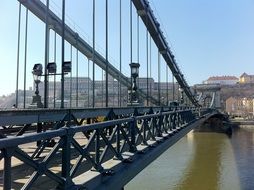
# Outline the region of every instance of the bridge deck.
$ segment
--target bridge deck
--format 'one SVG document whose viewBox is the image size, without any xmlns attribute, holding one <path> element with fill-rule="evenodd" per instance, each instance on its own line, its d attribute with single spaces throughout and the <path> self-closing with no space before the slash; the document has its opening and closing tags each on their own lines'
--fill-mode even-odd
<svg viewBox="0 0 254 190">
<path fill-rule="evenodd" d="M 131 163 L 127 163 L 111 160 L 105 163 L 105 166 L 109 167 L 110 169 L 114 170 L 114 175 L 109 177 L 90 171 L 81 175 L 74 179 L 75 182 L 89 189 L 109 189 L 107 190 L 114 189 L 120 189 L 123 187 L 140 172 L 153 161 L 161 155 L 165 151 L 193 129 L 200 124 L 210 116 L 208 114 L 207 116 L 190 124 L 183 126 L 180 131 L 176 132 L 174 135 L 166 134 L 160 141 L 152 142 L 153 146 L 148 146 L 140 145 L 139 147 L 140 153 L 136 154 L 126 154 L 126 157 L 131 157 L 132 161 Z"/>
<path fill-rule="evenodd" d="M 111 142 L 112 148 L 117 149 L 117 143 L 122 144 L 124 148 L 121 152 L 122 159 L 111 159 L 116 156 L 114 151 L 107 151 L 102 163 L 103 172 L 98 171 L 98 167 L 95 171 L 90 171 L 94 163 L 88 160 L 94 158 L 96 161 L 96 156 L 98 153 L 96 147 L 96 140 L 94 141 L 88 138 L 84 137 L 83 133 L 79 132 L 73 137 L 80 146 L 81 147 L 89 146 L 88 149 L 90 158 L 86 157 L 86 159 L 81 160 L 78 170 L 72 178 L 74 183 L 78 186 L 82 186 L 91 189 L 112 189 L 113 186 L 121 188 L 151 162 L 196 126 L 210 115 L 206 115 L 196 120 L 191 120 L 183 122 L 178 121 L 178 126 L 166 128 L 167 130 L 162 131 L 161 135 L 152 136 L 144 141 L 145 136 L 141 136 L 144 131 L 142 131 L 143 123 L 137 123 L 137 129 L 135 137 L 136 151 L 130 151 L 130 146 L 124 146 L 125 137 L 121 135 L 121 140 L 117 141 L 115 136 L 107 135 L 106 139 Z M 45 162 L 47 170 L 60 177 L 62 174 L 62 167 L 63 163 L 62 159 L 63 151 L 63 147 L 59 149 L 51 160 L 47 161 L 55 147 L 62 142 L 60 137 L 55 136 L 56 145 L 53 147 L 49 147 L 45 148 L 39 158 L 28 161 L 36 148 L 36 141 L 30 142 L 19 146 L 19 149 L 26 153 L 30 157 L 24 162 L 20 161 L 20 157 L 16 155 L 12 157 L 12 164 L 11 162 L 12 172 L 11 176 L 12 180 L 12 189 L 20 189 L 31 180 L 35 172 L 39 172 L 42 176 L 35 181 L 28 189 L 47 189 L 51 187 L 54 188 L 58 183 L 47 175 L 43 174 L 45 170 L 40 171 L 40 167 L 36 169 L 30 166 L 39 163 L 44 164 Z M 69 153 L 70 157 L 70 162 L 72 169 L 77 163 L 80 157 L 80 153 L 73 144 Z M 102 138 L 106 137 L 101 134 L 99 145 L 100 156 L 104 150 L 110 145 Z M 4 171 L 4 164 L 2 159 L 0 165 L 0 170 L 2 174 Z M 148 127 L 146 133 L 153 129 Z M 107 173 L 108 170 L 113 170 L 114 172 Z M 162 123 L 161 127 L 163 128 L 165 123 Z M 151 119 L 150 115 L 145 117 Z M 158 128 L 153 128 L 158 132 Z M 84 152 L 81 154 L 85 155 Z"/>
</svg>

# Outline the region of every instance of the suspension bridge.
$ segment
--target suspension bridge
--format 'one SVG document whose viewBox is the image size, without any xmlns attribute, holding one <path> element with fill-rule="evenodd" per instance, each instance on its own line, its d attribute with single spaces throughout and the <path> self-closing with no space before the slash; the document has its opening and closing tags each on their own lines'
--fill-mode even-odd
<svg viewBox="0 0 254 190">
<path fill-rule="evenodd" d="M 74 27 L 70 26 L 66 20 L 66 4 L 65 0 L 60 1 L 61 15 L 51 7 L 54 1 L 16 0 L 19 7 L 17 31 L 18 30 L 15 103 L 11 109 L 0 110 L 0 185 L 4 190 L 21 189 L 123 189 L 125 185 L 155 159 L 190 131 L 218 113 L 219 103 L 219 88 L 209 86 L 192 89 L 188 84 L 176 61 L 172 51 L 148 1 L 144 0 L 119 1 L 117 9 L 118 25 L 113 27 L 118 33 L 118 61 L 117 65 L 110 60 L 109 51 L 109 1 L 105 0 L 105 52 L 101 53 L 96 46 L 96 6 L 102 2 L 91 0 L 92 44 Z M 31 69 L 34 79 L 34 87 L 35 93 L 27 91 L 26 76 L 32 74 L 26 72 L 28 52 L 27 48 L 29 15 L 33 15 L 38 22 L 42 21 L 45 31 L 43 38 L 44 42 L 44 63 L 35 63 Z M 24 89 L 20 90 L 20 66 L 21 42 L 24 38 Z M 87 74 L 79 76 L 79 70 L 83 70 L 79 64 L 81 56 L 85 57 L 87 65 Z M 141 25 L 145 30 L 144 48 L 140 48 Z M 129 37 L 129 53 L 123 52 L 125 45 L 124 40 Z M 143 49 L 146 56 L 145 63 L 140 63 L 139 55 Z M 125 62 L 129 62 L 130 74 L 126 73 L 122 70 Z M 146 77 L 140 77 L 139 70 L 146 66 Z M 152 50 L 158 55 L 156 62 L 152 61 Z M 128 22 L 129 36 L 123 32 L 123 26 L 126 30 L 126 22 Z M 124 11 L 128 14 L 130 18 L 123 18 Z M 74 62 L 77 76 L 73 76 Z M 22 23 L 25 27 L 25 32 L 21 33 Z M 74 50 L 76 50 L 76 60 L 73 61 Z M 53 54 L 53 61 L 50 61 L 49 54 Z M 172 82 L 168 81 L 171 70 Z M 128 53 L 130 60 L 124 60 Z M 62 69 L 57 73 L 57 65 Z M 101 78 L 96 77 L 101 70 Z M 134 62 L 134 50 L 137 57 Z M 164 74 L 165 82 L 161 81 Z M 152 71 L 157 66 L 157 72 Z M 156 76 L 156 83 L 152 75 Z M 134 41 L 134 28 L 136 32 Z M 163 64 L 165 69 L 161 72 Z M 21 14 L 24 9 L 26 14 Z M 71 59 L 66 59 L 67 54 Z M 32 44 L 34 48 L 38 45 Z M 50 81 L 51 76 L 54 80 Z M 135 18 L 136 29 L 134 25 Z"/>
</svg>

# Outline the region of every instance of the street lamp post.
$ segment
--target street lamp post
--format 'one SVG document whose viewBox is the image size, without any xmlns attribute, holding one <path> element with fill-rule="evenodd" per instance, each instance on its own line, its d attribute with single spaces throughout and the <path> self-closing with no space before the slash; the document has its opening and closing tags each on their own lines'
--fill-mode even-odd
<svg viewBox="0 0 254 190">
<path fill-rule="evenodd" d="M 57 66 L 55 62 L 51 62 L 47 64 L 47 68 L 48 74 L 49 76 L 53 75 L 54 76 L 59 75 L 63 75 L 60 73 L 56 73 L 57 69 Z M 63 63 L 62 70 L 64 73 L 64 75 L 70 73 L 72 68 L 71 61 L 66 61 Z M 54 103 L 55 101 L 55 90 L 56 92 L 55 80 L 54 82 Z M 64 103 L 64 100 L 61 99 L 61 103 L 63 101 Z M 63 96 L 62 97 L 63 99 Z"/>
<path fill-rule="evenodd" d="M 42 64 L 35 64 L 32 71 L 33 76 L 35 84 L 35 89 L 36 87 L 35 94 L 32 99 L 32 104 L 28 107 L 33 108 L 43 108 L 43 105 L 41 101 L 41 96 L 39 94 L 39 89 L 38 85 L 39 85 L 42 74 Z"/>
<path fill-rule="evenodd" d="M 55 109 L 56 96 L 55 98 L 56 90 L 56 79 L 55 81 L 57 66 L 55 62 L 50 62 L 47 64 L 47 68 L 48 76 L 53 75 L 54 77 L 54 85 L 53 92 L 54 90 L 53 95 L 54 93 L 53 97 L 54 107 Z M 47 100 L 49 97 L 46 97 Z M 48 103 L 49 103 L 48 99 L 47 102 Z"/>
<path fill-rule="evenodd" d="M 43 70 L 42 64 L 35 64 L 33 68 L 32 72 L 34 79 L 36 91 L 35 89 L 35 96 L 33 96 L 32 103 L 29 107 L 32 108 L 42 108 L 43 106 L 42 102 L 41 101 L 41 97 L 39 94 L 39 90 L 38 86 L 40 82 L 41 76 L 45 76 L 43 73 L 42 68 Z M 57 67 L 55 62 L 51 62 L 47 64 L 47 68 L 48 76 L 52 75 L 56 76 L 57 75 L 61 75 L 61 73 L 56 73 L 56 71 Z M 71 72 L 71 63 L 70 61 L 66 61 L 65 63 L 64 61 L 63 68 L 64 74 L 69 74 L 67 73 Z M 55 86 L 53 87 L 55 88 Z M 55 91 L 55 89 L 53 90 Z M 46 98 L 48 98 L 47 96 Z M 55 96 L 54 97 L 55 99 Z"/>
<path fill-rule="evenodd" d="M 138 63 L 130 63 L 131 75 L 132 82 L 131 87 L 132 88 L 128 89 L 128 101 L 127 106 L 138 106 L 139 104 L 137 88 L 137 83 L 136 85 L 137 78 L 139 75 L 139 70 L 140 64 Z"/>
</svg>

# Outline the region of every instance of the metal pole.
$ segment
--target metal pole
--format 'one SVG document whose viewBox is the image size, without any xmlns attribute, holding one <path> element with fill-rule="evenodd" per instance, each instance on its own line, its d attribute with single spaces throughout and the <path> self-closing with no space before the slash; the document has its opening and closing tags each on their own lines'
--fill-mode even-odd
<svg viewBox="0 0 254 190">
<path fill-rule="evenodd" d="M 89 67 L 90 63 L 90 61 L 88 58 L 88 92 L 87 90 L 88 96 L 88 100 L 87 98 L 88 104 L 88 108 L 90 105 L 90 99 L 89 101 L 90 95 L 89 96 L 90 90 L 90 65 Z"/>
<path fill-rule="evenodd" d="M 72 106 L 72 80 L 73 74 L 72 76 L 72 71 L 71 69 L 71 73 L 70 84 L 70 109 Z M 71 47 L 71 53 L 70 51 L 71 55 L 70 57 L 71 59 L 71 65 L 72 63 L 72 44 Z"/>
<path fill-rule="evenodd" d="M 137 61 L 139 64 L 139 50 L 140 52 L 139 47 L 139 16 L 137 13 Z"/>
<path fill-rule="evenodd" d="M 79 81 L 78 68 L 78 62 L 79 64 L 78 59 L 78 48 L 76 51 L 76 107 L 78 107 L 78 100 L 79 102 L 78 95 L 78 91 L 79 89 L 78 87 L 79 83 L 78 85 Z"/>
<path fill-rule="evenodd" d="M 132 63 L 132 0 L 130 0 L 130 63 Z M 132 106 L 132 99 L 133 91 L 132 86 L 133 80 L 131 75 L 131 100 L 130 98 L 131 101 L 130 102 Z"/>
<path fill-rule="evenodd" d="M 26 15 L 25 30 L 25 48 L 24 63 L 24 103 L 23 108 L 27 107 L 25 106 L 26 102 L 26 72 L 27 56 L 27 37 L 28 21 L 28 9 L 26 9 Z"/>
<path fill-rule="evenodd" d="M 173 90 L 173 101 L 175 101 L 175 89 L 174 76 L 172 72 L 172 76 Z"/>
<path fill-rule="evenodd" d="M 149 74 L 151 80 L 152 78 L 152 68 L 151 53 L 151 36 L 150 34 L 149 41 L 149 59 L 150 69 L 150 73 Z M 152 97 L 152 85 L 150 82 L 149 89 L 149 96 Z"/>
<path fill-rule="evenodd" d="M 17 52 L 17 66 L 16 81 L 16 102 L 15 107 L 18 108 L 18 99 L 19 97 L 18 92 L 19 76 L 19 62 L 20 46 L 20 34 L 21 18 L 21 3 L 19 3 L 19 12 L 18 27 L 18 37 Z"/>
<path fill-rule="evenodd" d="M 149 77 L 148 79 L 149 75 L 149 67 L 148 52 L 148 30 L 146 30 L 146 54 L 147 68 L 147 106 L 149 106 L 149 86 L 148 88 L 149 84 Z"/>
<path fill-rule="evenodd" d="M 73 78 L 72 69 L 70 75 L 71 75 L 70 78 L 70 109 L 72 106 L 72 89 L 73 91 L 72 84 L 72 80 Z M 72 46 L 71 44 L 70 51 L 70 57 L 71 63 L 72 65 L 72 60 L 73 62 L 72 57 Z"/>
<path fill-rule="evenodd" d="M 160 83 L 161 82 L 160 75 L 160 53 L 158 49 L 158 93 L 159 107 L 161 103 L 161 98 Z"/>
<path fill-rule="evenodd" d="M 132 51 L 132 0 L 130 0 L 130 63 L 132 63 L 132 54 L 133 56 Z"/>
<path fill-rule="evenodd" d="M 119 42 L 119 57 L 120 69 L 120 73 L 122 73 L 122 0 L 120 0 L 119 14 L 120 16 L 118 17 L 120 17 L 119 21 L 120 19 L 119 24 L 119 30 L 120 34 L 119 39 L 120 37 Z M 119 87 L 119 105 L 121 108 L 122 98 L 121 99 L 122 94 L 121 84 L 118 79 Z"/>
<path fill-rule="evenodd" d="M 49 0 L 47 0 L 46 3 L 47 8 L 46 11 L 46 17 L 45 34 L 45 56 L 44 60 L 45 58 L 44 67 L 44 108 L 47 108 L 48 106 L 48 80 L 47 65 L 49 61 L 49 29 L 48 18 L 49 4 Z"/>
<path fill-rule="evenodd" d="M 114 77 L 113 79 L 113 86 L 112 84 L 113 92 L 113 108 L 114 106 L 114 96 L 115 98 L 114 93 L 115 93 L 114 88 Z"/>
<path fill-rule="evenodd" d="M 102 72 L 101 75 L 102 73 L 101 79 L 102 77 L 102 108 L 103 106 L 103 100 L 104 96 L 103 98 L 104 94 L 104 76 L 103 75 L 104 73 L 102 68 Z"/>
<path fill-rule="evenodd" d="M 65 42 L 64 38 L 65 34 L 65 0 L 62 0 L 62 64 L 61 79 L 61 108 L 64 108 L 64 71 L 63 69 L 64 65 L 65 53 L 64 55 L 65 46 Z"/>
<path fill-rule="evenodd" d="M 94 109 L 95 105 L 95 0 L 93 0 L 93 58 L 92 56 L 93 64 L 93 88 L 92 90 L 93 98 L 92 105 Z"/>
<path fill-rule="evenodd" d="M 179 86 L 177 82 L 177 100 L 179 103 L 180 97 L 179 90 Z"/>
<path fill-rule="evenodd" d="M 169 99 L 168 89 L 169 91 L 168 82 L 168 67 L 166 62 L 165 66 L 166 64 L 166 86 L 167 84 L 166 89 L 167 92 L 166 93 L 167 98 L 166 96 L 166 102 L 167 100 L 166 104 L 168 107 Z"/>
<path fill-rule="evenodd" d="M 56 106 L 56 100 L 55 102 L 56 94 L 56 75 L 54 75 L 54 109 Z M 54 61 L 56 64 L 56 31 L 54 34 Z"/>
<path fill-rule="evenodd" d="M 137 13 L 137 63 L 139 63 L 139 58 L 140 60 L 139 55 L 139 50 L 140 52 L 139 47 L 139 16 Z M 140 81 L 138 76 L 137 84 L 138 82 L 138 88 L 140 85 Z"/>
<path fill-rule="evenodd" d="M 108 0 L 106 0 L 106 16 L 105 14 L 106 20 L 106 107 L 108 107 L 108 103 L 109 99 L 108 94 Z"/>
</svg>

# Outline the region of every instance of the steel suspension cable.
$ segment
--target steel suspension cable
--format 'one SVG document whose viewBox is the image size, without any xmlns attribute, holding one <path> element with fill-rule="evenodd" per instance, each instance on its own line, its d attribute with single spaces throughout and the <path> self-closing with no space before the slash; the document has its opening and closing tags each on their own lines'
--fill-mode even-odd
<svg viewBox="0 0 254 190">
<path fill-rule="evenodd" d="M 79 68 L 78 70 L 79 66 L 79 62 L 78 57 L 79 59 L 78 53 L 78 49 L 76 49 L 76 107 L 78 107 L 78 103 L 79 99 L 78 94 L 79 88 L 78 84 L 79 86 L 79 76 L 78 72 Z"/>
<path fill-rule="evenodd" d="M 92 106 L 94 109 L 95 105 L 95 0 L 93 0 L 93 57 L 92 55 L 93 66 L 92 71 L 93 69 L 93 76 L 92 91 L 92 98 L 93 96 L 92 102 Z"/>
<path fill-rule="evenodd" d="M 104 94 L 104 75 L 103 77 L 104 74 L 103 69 L 101 69 L 102 73 L 101 71 L 102 85 L 102 97 L 101 102 L 102 100 L 101 104 L 102 102 L 102 108 L 104 104 L 103 101 L 104 96 L 103 98 Z"/>
<path fill-rule="evenodd" d="M 175 101 L 175 89 L 174 76 L 172 72 L 172 76 L 173 90 L 173 101 Z"/>
<path fill-rule="evenodd" d="M 49 4 L 49 0 L 47 0 L 46 3 L 46 15 L 45 32 L 45 55 L 44 60 L 45 58 L 44 63 L 44 108 L 47 108 L 48 106 L 48 78 L 47 65 L 49 61 L 49 27 L 48 20 Z"/>
<path fill-rule="evenodd" d="M 137 13 L 137 62 L 138 64 L 140 60 L 138 59 L 140 59 L 139 56 L 140 51 L 139 48 L 139 16 Z M 139 76 L 137 81 L 138 85 L 138 89 L 140 87 L 140 83 Z"/>
<path fill-rule="evenodd" d="M 70 109 L 72 106 L 72 90 L 74 89 L 72 87 L 73 73 L 71 69 L 70 76 Z M 72 58 L 73 54 L 72 56 L 73 52 L 72 50 L 73 46 L 71 44 L 70 49 L 70 56 L 71 66 L 73 62 L 73 56 Z"/>
<path fill-rule="evenodd" d="M 132 54 L 132 0 L 130 0 L 130 63 L 132 63 L 132 57 L 133 59 Z M 132 86 L 133 80 L 131 75 L 131 97 L 130 102 L 132 106 L 132 99 L 133 91 Z"/>
<path fill-rule="evenodd" d="M 150 72 L 149 73 L 149 78 L 152 79 L 152 66 L 151 51 L 151 36 L 149 33 L 149 66 L 150 64 L 149 68 Z M 150 81 L 149 90 L 149 96 L 152 97 L 152 85 Z"/>
<path fill-rule="evenodd" d="M 65 33 L 65 0 L 62 0 L 62 53 L 61 51 L 62 55 L 62 59 L 61 76 L 61 108 L 64 108 L 64 67 L 65 51 L 64 53 L 65 47 L 65 39 L 64 41 Z"/>
<path fill-rule="evenodd" d="M 105 12 L 106 16 L 105 14 L 106 19 L 105 17 L 106 21 L 106 107 L 108 107 L 108 103 L 109 99 L 108 94 L 108 0 L 106 0 L 106 10 Z"/>
<path fill-rule="evenodd" d="M 160 53 L 158 49 L 158 93 L 159 107 L 161 103 L 161 96 L 160 85 L 161 79 L 160 76 L 161 78 L 160 73 L 161 75 L 160 70 Z"/>
<path fill-rule="evenodd" d="M 88 96 L 87 97 L 87 101 L 88 105 L 86 106 L 90 107 L 90 98 L 89 100 L 90 96 L 89 93 L 90 95 L 90 61 L 88 57 L 88 88 L 87 92 Z"/>
<path fill-rule="evenodd" d="M 56 106 L 56 99 L 55 101 L 56 97 L 56 75 L 54 75 L 54 96 L 53 94 L 54 98 L 53 102 L 54 100 L 54 109 Z M 56 32 L 54 32 L 54 61 L 56 64 Z"/>
<path fill-rule="evenodd" d="M 169 99 L 169 95 L 168 90 L 169 92 L 168 79 L 168 66 L 169 65 L 165 64 L 166 68 L 166 102 L 167 100 L 166 104 L 168 107 Z"/>
<path fill-rule="evenodd" d="M 122 0 L 120 0 L 119 7 L 119 34 L 120 32 L 119 37 L 119 59 L 120 69 L 120 73 L 122 73 Z M 118 79 L 118 104 L 121 108 L 122 99 L 121 98 L 122 93 L 121 84 Z"/>
<path fill-rule="evenodd" d="M 16 73 L 16 102 L 15 107 L 18 108 L 18 102 L 19 96 L 18 98 L 19 94 L 18 92 L 19 78 L 19 59 L 20 55 L 19 57 L 20 51 L 20 34 L 21 18 L 21 4 L 19 1 L 19 11 L 18 26 L 18 36 L 17 51 L 17 66 L 16 70 L 17 68 Z"/>
<path fill-rule="evenodd" d="M 149 106 L 149 77 L 148 79 L 149 75 L 149 67 L 148 52 L 148 30 L 146 30 L 146 55 L 147 69 L 147 97 L 146 95 L 147 101 L 147 106 Z"/>
<path fill-rule="evenodd" d="M 28 30 L 27 32 L 28 28 L 28 10 L 26 7 L 26 14 L 25 29 L 25 45 L 24 60 L 24 95 L 23 108 L 27 107 L 26 106 L 25 103 L 26 105 L 26 74 L 27 58 L 27 36 Z"/>
</svg>

